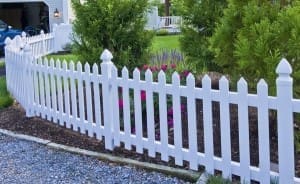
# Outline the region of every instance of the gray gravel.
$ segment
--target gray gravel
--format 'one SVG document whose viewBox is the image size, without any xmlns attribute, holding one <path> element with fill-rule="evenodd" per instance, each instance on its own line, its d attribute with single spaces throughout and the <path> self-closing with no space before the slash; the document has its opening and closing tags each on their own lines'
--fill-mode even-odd
<svg viewBox="0 0 300 184">
<path fill-rule="evenodd" d="M 46 146 L 40 144 L 19 139 L 0 134 L 0 184 L 16 184 L 20 183 L 25 184 L 40 184 L 57 184 L 68 183 L 72 184 L 87 183 L 103 183 L 108 184 L 112 183 L 116 184 L 121 183 L 145 183 L 158 184 L 162 183 L 166 184 L 173 183 L 184 183 L 186 182 L 173 177 L 169 177 L 159 173 L 153 172 L 147 172 L 143 170 L 134 168 L 127 166 L 120 166 L 115 164 L 102 162 L 94 158 L 70 153 L 58 150 L 52 149 Z"/>
</svg>

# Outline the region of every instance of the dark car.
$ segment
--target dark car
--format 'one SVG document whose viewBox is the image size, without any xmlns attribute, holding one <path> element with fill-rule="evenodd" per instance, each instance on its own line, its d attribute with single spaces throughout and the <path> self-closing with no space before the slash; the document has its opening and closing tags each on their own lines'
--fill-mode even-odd
<svg viewBox="0 0 300 184">
<path fill-rule="evenodd" d="M 0 20 L 0 54 L 4 52 L 5 40 L 5 39 L 9 37 L 9 38 L 13 39 L 16 35 L 21 35 L 22 31 L 20 30 L 11 28 L 11 26 L 10 26 L 4 22 L 5 21 Z"/>
</svg>

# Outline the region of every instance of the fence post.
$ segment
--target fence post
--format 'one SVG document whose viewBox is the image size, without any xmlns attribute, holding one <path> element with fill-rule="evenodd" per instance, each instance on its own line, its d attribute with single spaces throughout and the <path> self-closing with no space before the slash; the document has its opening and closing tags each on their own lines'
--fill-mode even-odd
<svg viewBox="0 0 300 184">
<path fill-rule="evenodd" d="M 113 101 L 112 94 L 113 94 L 111 90 L 112 88 L 109 81 L 111 77 L 111 72 L 112 68 L 114 65 L 112 61 L 111 60 L 113 57 L 111 53 L 111 52 L 106 49 L 105 49 L 101 55 L 100 58 L 102 60 L 101 67 L 101 73 L 103 77 L 102 89 L 103 101 L 104 125 L 105 133 L 104 132 L 105 138 L 105 148 L 111 150 L 113 150 L 114 146 L 113 137 Z"/>
<path fill-rule="evenodd" d="M 290 76 L 292 69 L 290 65 L 287 60 L 283 58 L 280 62 L 276 69 L 276 72 L 278 76 L 276 80 L 277 96 L 277 105 L 278 137 L 278 144 L 279 166 L 279 184 L 288 183 L 294 183 L 294 141 L 293 118 L 292 100 L 293 96 L 293 90 L 292 86 L 293 84 L 293 80 Z"/>
<path fill-rule="evenodd" d="M 9 37 L 5 39 L 5 45 L 4 49 L 5 55 L 5 64 L 6 76 L 6 80 L 7 88 L 10 93 L 12 92 L 11 89 L 11 73 L 12 71 L 10 70 L 11 66 L 10 67 L 11 63 L 11 57 L 12 57 L 10 52 L 9 51 L 9 47 L 11 47 L 12 41 Z"/>
<path fill-rule="evenodd" d="M 30 69 L 31 69 L 31 65 L 33 57 L 30 46 L 29 44 L 26 44 L 24 48 L 24 60 L 25 58 L 24 65 L 24 79 L 25 85 L 26 91 L 25 89 L 25 94 L 24 98 L 26 98 L 25 103 L 26 101 L 26 108 L 25 106 L 26 113 L 26 117 L 31 117 L 35 114 L 32 112 L 32 108 L 34 96 L 33 91 L 34 93 L 34 88 L 32 76 Z"/>
</svg>

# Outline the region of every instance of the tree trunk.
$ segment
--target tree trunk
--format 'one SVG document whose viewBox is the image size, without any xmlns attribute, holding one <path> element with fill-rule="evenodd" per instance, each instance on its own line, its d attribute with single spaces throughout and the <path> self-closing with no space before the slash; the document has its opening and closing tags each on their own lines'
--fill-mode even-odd
<svg viewBox="0 0 300 184">
<path fill-rule="evenodd" d="M 165 16 L 170 16 L 170 11 L 169 13 L 170 7 L 170 0 L 165 0 Z"/>
</svg>

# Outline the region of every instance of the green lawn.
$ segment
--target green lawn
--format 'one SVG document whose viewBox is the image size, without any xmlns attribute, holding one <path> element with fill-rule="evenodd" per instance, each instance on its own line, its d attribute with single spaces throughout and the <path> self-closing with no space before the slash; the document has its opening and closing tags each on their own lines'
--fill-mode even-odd
<svg viewBox="0 0 300 184">
<path fill-rule="evenodd" d="M 168 35 L 166 36 L 155 36 L 153 39 L 152 47 L 151 49 L 153 53 L 160 52 L 158 51 L 165 50 L 171 50 L 175 49 L 180 50 L 179 43 L 179 39 L 180 35 Z M 48 59 L 52 58 L 55 60 L 60 59 L 62 62 L 65 58 L 66 61 L 70 61 L 73 60 L 74 62 L 78 61 L 78 57 L 76 55 L 72 54 L 52 54 L 47 56 Z"/>
<path fill-rule="evenodd" d="M 166 36 L 155 36 L 153 40 L 152 47 L 152 52 L 156 52 L 161 50 L 164 49 L 175 49 L 180 50 L 179 41 L 179 39 L 180 35 L 168 35 Z"/>
<path fill-rule="evenodd" d="M 6 85 L 6 78 L 4 77 L 0 77 L 0 109 L 10 106 L 13 102 L 13 100 L 7 90 Z"/>
</svg>

